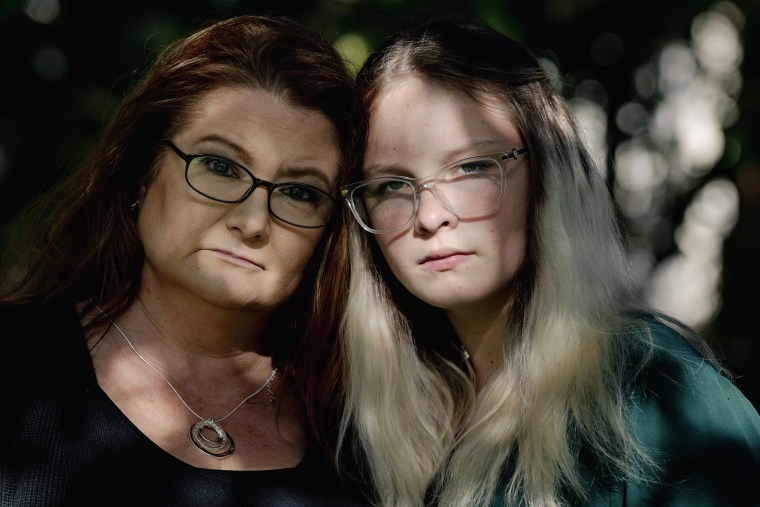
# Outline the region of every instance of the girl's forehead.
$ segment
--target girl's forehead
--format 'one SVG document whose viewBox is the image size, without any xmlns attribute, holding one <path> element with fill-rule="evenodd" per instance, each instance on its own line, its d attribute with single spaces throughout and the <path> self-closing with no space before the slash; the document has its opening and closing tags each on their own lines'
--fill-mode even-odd
<svg viewBox="0 0 760 507">
<path fill-rule="evenodd" d="M 425 176 L 439 168 L 461 159 L 522 147 L 521 137 L 516 126 L 502 107 L 496 107 L 493 100 L 479 100 L 463 92 L 419 79 L 407 79 L 385 87 L 370 116 L 370 127 L 363 169 L 365 175 L 400 174 L 415 177 Z"/>
<path fill-rule="evenodd" d="M 483 94 L 471 95 L 459 90 L 417 78 L 407 78 L 385 87 L 378 96 L 370 113 L 370 137 L 381 143 L 392 142 L 396 150 L 403 145 L 417 145 L 420 141 L 445 142 L 439 137 L 446 137 L 446 144 L 456 141 L 450 137 L 461 137 L 465 142 L 469 142 L 469 137 L 500 136 L 516 137 L 517 128 L 508 108 L 497 98 Z"/>
</svg>

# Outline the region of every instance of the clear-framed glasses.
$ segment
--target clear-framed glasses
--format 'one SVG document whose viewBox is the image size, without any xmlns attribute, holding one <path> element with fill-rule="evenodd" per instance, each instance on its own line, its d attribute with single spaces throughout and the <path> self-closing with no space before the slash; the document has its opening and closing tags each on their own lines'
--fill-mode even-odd
<svg viewBox="0 0 760 507">
<path fill-rule="evenodd" d="M 325 226 L 332 217 L 335 206 L 335 199 L 325 191 L 308 184 L 296 182 L 273 183 L 256 177 L 246 168 L 234 161 L 221 156 L 206 154 L 185 154 L 170 141 L 162 141 L 186 163 L 185 177 L 188 184 L 195 192 L 217 202 L 228 203 L 240 203 L 249 197 L 257 187 L 265 187 L 268 192 L 268 210 L 271 215 L 283 222 L 302 228 L 319 228 Z"/>
<path fill-rule="evenodd" d="M 341 193 L 360 225 L 369 232 L 379 234 L 395 231 L 406 227 L 414 218 L 418 212 L 421 190 L 428 189 L 444 207 L 461 218 L 470 218 L 481 216 L 497 207 L 503 198 L 506 176 L 507 162 L 525 153 L 525 149 L 512 149 L 511 151 L 468 158 L 447 165 L 428 177 L 417 179 L 400 176 L 379 177 L 354 183 L 341 187 Z"/>
</svg>

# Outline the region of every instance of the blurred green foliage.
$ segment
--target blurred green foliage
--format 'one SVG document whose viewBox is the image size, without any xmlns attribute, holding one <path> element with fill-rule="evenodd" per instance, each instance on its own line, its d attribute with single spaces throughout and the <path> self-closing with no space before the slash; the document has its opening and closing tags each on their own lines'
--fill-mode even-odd
<svg viewBox="0 0 760 507">
<path fill-rule="evenodd" d="M 688 38 L 693 17 L 715 4 L 706 0 L 675 0 L 668 2 L 621 0 L 540 0 L 532 2 L 501 0 L 296 0 L 274 1 L 212 0 L 200 1 L 158 0 L 115 3 L 89 0 L 6 0 L 0 4 L 0 102 L 0 245 L 5 243 L 8 225 L 25 204 L 82 159 L 118 102 L 161 48 L 176 38 L 214 20 L 240 14 L 286 15 L 314 28 L 341 49 L 355 67 L 393 28 L 435 15 L 454 14 L 482 20 L 531 48 L 536 55 L 554 62 L 560 72 L 564 90 L 592 77 L 606 88 L 606 111 L 609 117 L 607 139 L 611 151 L 626 136 L 615 128 L 614 113 L 634 95 L 633 73 L 669 41 Z M 725 131 L 733 141 L 722 160 L 704 177 L 704 181 L 721 175 L 737 184 L 741 200 L 739 222 L 725 244 L 721 312 L 702 330 L 718 348 L 740 386 L 756 407 L 760 407 L 760 346 L 760 299 L 755 292 L 760 283 L 760 167 L 757 138 L 760 131 L 760 58 L 758 54 L 759 0 L 735 2 L 744 17 L 740 33 L 744 44 L 743 81 L 739 119 Z M 674 197 L 668 204 L 663 230 L 668 232 L 652 253 L 658 261 L 674 251 L 673 230 L 697 188 Z"/>
</svg>

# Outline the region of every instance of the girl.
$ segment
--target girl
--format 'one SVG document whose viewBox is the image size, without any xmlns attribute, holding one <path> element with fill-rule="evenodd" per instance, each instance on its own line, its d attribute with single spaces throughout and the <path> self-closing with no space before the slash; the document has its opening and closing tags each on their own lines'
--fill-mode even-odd
<svg viewBox="0 0 760 507">
<path fill-rule="evenodd" d="M 358 75 L 358 84 L 371 120 L 362 174 L 342 191 L 360 227 L 352 229 L 350 302 L 343 323 L 349 390 L 342 430 L 357 435 L 356 452 L 364 456 L 379 499 L 385 505 L 686 505 L 756 505 L 760 498 L 760 417 L 724 375 L 702 340 L 670 319 L 639 308 L 631 291 L 614 208 L 601 173 L 587 153 L 569 112 L 535 59 L 524 48 L 490 28 L 466 22 L 442 20 L 399 35 L 373 54 Z"/>
</svg>

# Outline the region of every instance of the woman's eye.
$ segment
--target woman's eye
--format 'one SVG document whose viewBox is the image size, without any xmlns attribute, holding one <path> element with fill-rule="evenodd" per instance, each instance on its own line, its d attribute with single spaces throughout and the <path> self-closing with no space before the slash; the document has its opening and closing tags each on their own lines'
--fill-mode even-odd
<svg viewBox="0 0 760 507">
<path fill-rule="evenodd" d="M 234 164 L 224 159 L 213 157 L 206 157 L 202 159 L 202 163 L 207 170 L 215 175 L 233 178 L 240 178 L 240 169 Z"/>
<path fill-rule="evenodd" d="M 306 185 L 289 185 L 281 188 L 281 193 L 292 200 L 300 202 L 318 202 L 323 198 L 323 194 L 314 188 Z"/>
</svg>

